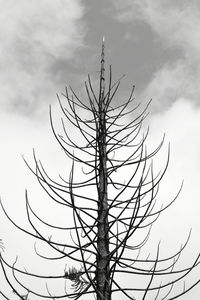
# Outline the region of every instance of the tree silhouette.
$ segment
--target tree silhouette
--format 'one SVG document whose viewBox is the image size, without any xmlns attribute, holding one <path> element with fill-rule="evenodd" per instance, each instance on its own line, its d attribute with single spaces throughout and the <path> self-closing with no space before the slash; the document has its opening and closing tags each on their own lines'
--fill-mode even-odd
<svg viewBox="0 0 200 300">
<path fill-rule="evenodd" d="M 56 218 L 54 224 L 49 223 L 32 209 L 26 191 L 26 206 L 28 220 L 31 226 L 31 230 L 20 227 L 14 220 L 10 218 L 1 201 L 2 208 L 8 219 L 19 229 L 39 242 L 48 245 L 54 255 L 50 256 L 39 253 L 35 246 L 35 251 L 39 256 L 50 261 L 56 261 L 63 266 L 63 273 L 59 275 L 40 274 L 28 271 L 17 266 L 17 259 L 13 264 L 8 262 L 1 253 L 0 262 L 5 278 L 8 284 L 13 291 L 15 299 L 64 299 L 71 298 L 78 299 L 82 296 L 94 295 L 98 300 L 110 300 L 115 296 L 130 299 L 175 299 L 185 294 L 198 284 L 198 280 L 189 286 L 185 286 L 185 278 L 199 263 L 199 254 L 190 267 L 182 269 L 175 267 L 189 240 L 173 255 L 164 258 L 160 258 L 160 245 L 158 244 L 154 257 L 141 257 L 141 250 L 149 238 L 151 226 L 157 219 L 176 199 L 181 189 L 172 201 L 165 206 L 157 207 L 156 202 L 160 183 L 167 169 L 169 160 L 169 150 L 164 170 L 154 175 L 153 165 L 153 158 L 163 145 L 164 138 L 156 149 L 149 153 L 146 146 L 146 140 L 148 136 L 148 129 L 144 135 L 141 131 L 143 122 L 146 117 L 149 104 L 138 114 L 139 106 L 132 106 L 134 85 L 127 100 L 117 105 L 113 102 L 120 84 L 120 80 L 113 83 L 111 65 L 109 70 L 108 79 L 104 68 L 104 40 L 102 46 L 100 75 L 98 95 L 95 90 L 89 75 L 85 85 L 87 100 L 81 100 L 71 86 L 64 95 L 65 105 L 58 95 L 58 100 L 64 117 L 62 121 L 62 135 L 56 131 L 50 107 L 50 124 L 55 137 L 67 157 L 71 159 L 72 166 L 67 179 L 60 175 L 60 181 L 55 180 L 48 175 L 43 166 L 34 153 L 35 169 L 25 161 L 50 199 L 69 212 L 73 218 L 73 225 L 65 228 L 56 223 Z M 26 278 L 38 278 L 46 283 L 46 289 L 39 292 L 26 283 Z M 63 290 L 58 294 L 53 291 L 52 282 L 57 280 L 64 281 Z M 48 230 L 65 232 L 65 238 L 58 242 L 54 235 L 48 236 Z M 36 226 L 35 220 L 47 228 L 46 234 Z M 68 124 L 73 125 L 74 129 L 73 136 L 69 133 Z M 82 179 L 76 179 L 75 173 L 77 167 Z M 68 261 L 74 262 L 71 267 L 67 267 Z M 68 289 L 67 282 L 71 282 L 71 289 Z M 2 297 L 9 299 L 2 290 Z M 12 270 L 12 279 L 7 274 Z"/>
</svg>

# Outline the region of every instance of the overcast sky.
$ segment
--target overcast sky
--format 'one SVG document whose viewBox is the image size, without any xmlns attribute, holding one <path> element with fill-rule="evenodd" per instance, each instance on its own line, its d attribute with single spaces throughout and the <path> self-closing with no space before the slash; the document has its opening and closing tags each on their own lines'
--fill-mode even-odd
<svg viewBox="0 0 200 300">
<path fill-rule="evenodd" d="M 59 115 L 56 94 L 63 92 L 65 85 L 70 84 L 80 91 L 89 72 L 96 79 L 99 66 L 102 36 L 106 38 L 106 65 L 112 64 L 114 77 L 118 79 L 121 75 L 126 74 L 119 96 L 126 94 L 132 83 L 136 85 L 136 98 L 144 103 L 153 98 L 148 121 L 151 129 L 150 138 L 151 144 L 157 144 L 165 131 L 166 141 L 165 149 L 167 152 L 167 142 L 171 143 L 171 162 L 161 194 L 161 203 L 172 199 L 184 178 L 184 188 L 175 205 L 161 219 L 152 234 L 152 239 L 162 239 L 164 245 L 177 249 L 178 245 L 184 242 L 191 227 L 193 228 L 190 246 L 186 256 L 187 263 L 191 262 L 200 248 L 200 240 L 199 236 L 200 226 L 199 216 L 200 208 L 200 79 L 200 2 L 196 0 L 101 0 L 86 1 L 76 0 L 0 0 L 0 141 L 0 194 L 8 210 L 17 219 L 23 219 L 24 209 L 24 189 L 29 188 L 32 200 L 40 193 L 35 181 L 22 160 L 21 155 L 32 161 L 32 147 L 36 148 L 38 155 L 53 173 L 57 175 L 63 166 L 58 147 L 54 142 L 49 125 L 48 108 L 51 103 L 54 113 L 54 118 Z M 5 221 L 0 229 L 0 234 L 15 248 L 14 233 L 9 236 Z M 200 287 L 181 299 L 199 300 Z"/>
</svg>

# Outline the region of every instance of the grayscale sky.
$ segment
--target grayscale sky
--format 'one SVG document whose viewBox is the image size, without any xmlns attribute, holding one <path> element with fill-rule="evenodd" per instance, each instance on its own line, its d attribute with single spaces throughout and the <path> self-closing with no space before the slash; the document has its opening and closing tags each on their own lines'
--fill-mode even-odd
<svg viewBox="0 0 200 300">
<path fill-rule="evenodd" d="M 193 228 L 190 244 L 182 261 L 183 266 L 191 264 L 200 248 L 200 220 L 199 216 L 200 208 L 200 0 L 101 0 L 55 0 L 0 0 L 0 141 L 0 192 L 4 205 L 16 221 L 25 222 L 24 191 L 27 187 L 33 206 L 45 209 L 39 187 L 22 160 L 21 154 L 32 164 L 32 149 L 35 148 L 38 156 L 50 172 L 56 175 L 66 167 L 66 174 L 70 166 L 67 162 L 63 166 L 63 158 L 50 130 L 48 112 L 50 103 L 52 106 L 54 119 L 60 117 L 56 94 L 64 91 L 65 85 L 70 84 L 81 93 L 83 85 L 88 73 L 95 79 L 98 75 L 102 37 L 105 36 L 106 65 L 112 64 L 114 78 L 118 79 L 121 75 L 126 74 L 117 100 L 118 102 L 135 83 L 136 87 L 135 95 L 138 102 L 147 103 L 149 99 L 153 99 L 148 120 L 150 127 L 149 144 L 157 146 L 165 131 L 166 139 L 164 149 L 158 160 L 160 167 L 164 166 L 169 140 L 171 145 L 171 159 L 169 169 L 163 183 L 159 202 L 166 203 L 173 198 L 184 178 L 184 187 L 180 196 L 172 208 L 161 217 L 152 232 L 152 239 L 156 244 L 161 238 L 164 252 L 168 249 L 176 251 L 185 240 L 191 227 Z M 19 238 L 12 226 L 2 217 L 0 233 L 7 246 L 14 260 L 15 252 L 21 253 L 16 243 L 26 249 L 23 235 Z M 181 299 L 199 300 L 200 286 Z M 194 279 L 197 274 L 193 274 L 191 278 Z"/>
</svg>

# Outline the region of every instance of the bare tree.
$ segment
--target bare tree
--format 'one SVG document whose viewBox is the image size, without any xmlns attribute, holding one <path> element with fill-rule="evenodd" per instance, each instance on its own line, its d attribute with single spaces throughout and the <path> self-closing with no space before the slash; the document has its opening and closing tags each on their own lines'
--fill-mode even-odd
<svg viewBox="0 0 200 300">
<path fill-rule="evenodd" d="M 154 258 L 150 256 L 141 258 L 141 250 L 149 238 L 151 226 L 157 219 L 176 199 L 180 191 L 168 205 L 157 208 L 156 201 L 160 183 L 166 171 L 169 160 L 169 150 L 164 170 L 155 174 L 153 167 L 153 158 L 163 145 L 163 139 L 157 148 L 149 153 L 146 146 L 148 131 L 144 134 L 140 133 L 142 125 L 147 113 L 148 105 L 138 114 L 139 106 L 132 107 L 134 86 L 127 101 L 118 105 L 114 104 L 114 98 L 119 87 L 120 80 L 113 83 L 111 67 L 107 79 L 104 68 L 104 41 L 102 45 L 99 91 L 97 95 L 89 75 L 85 87 L 87 101 L 80 99 L 71 86 L 63 95 L 65 99 L 65 105 L 58 95 L 59 103 L 64 116 L 62 120 L 63 135 L 57 134 L 50 107 L 50 122 L 54 136 L 66 155 L 73 162 L 68 180 L 60 176 L 60 181 L 52 179 L 34 153 L 35 169 L 28 166 L 50 198 L 73 215 L 73 225 L 66 228 L 54 223 L 49 223 L 32 209 L 26 192 L 26 206 L 28 220 L 31 226 L 30 231 L 19 226 L 14 220 L 10 218 L 1 202 L 2 207 L 8 219 L 20 230 L 36 239 L 40 243 L 48 245 L 55 255 L 50 257 L 35 250 L 38 255 L 50 261 L 57 260 L 63 267 L 63 273 L 59 275 L 39 274 L 29 272 L 17 266 L 17 262 L 9 263 L 1 253 L 0 263 L 8 284 L 15 294 L 16 299 L 60 299 L 71 298 L 78 299 L 82 296 L 94 295 L 97 300 L 113 300 L 114 295 L 130 299 L 175 299 L 182 296 L 198 284 L 198 280 L 189 286 L 185 284 L 185 278 L 199 263 L 199 254 L 190 267 L 182 269 L 176 268 L 176 264 L 188 242 L 189 236 L 185 243 L 174 255 L 164 258 L 160 258 L 160 245 L 158 245 Z M 47 227 L 47 232 L 57 230 L 65 233 L 66 238 L 58 242 L 53 233 L 50 237 L 36 226 L 34 220 Z M 46 290 L 39 292 L 25 282 L 27 278 L 38 278 L 46 283 Z M 53 293 L 52 280 L 64 280 L 64 286 L 60 294 Z M 77 166 L 82 169 L 81 179 L 76 179 L 74 174 Z M 67 125 L 73 125 L 75 132 L 71 137 Z M 124 286 L 123 279 L 129 278 L 130 285 Z M 75 261 L 70 268 L 65 267 L 69 261 Z M 72 290 L 68 290 L 66 282 L 71 282 Z M 1 293 L 5 299 L 9 299 L 3 291 Z M 7 274 L 12 270 L 12 279 Z"/>
</svg>

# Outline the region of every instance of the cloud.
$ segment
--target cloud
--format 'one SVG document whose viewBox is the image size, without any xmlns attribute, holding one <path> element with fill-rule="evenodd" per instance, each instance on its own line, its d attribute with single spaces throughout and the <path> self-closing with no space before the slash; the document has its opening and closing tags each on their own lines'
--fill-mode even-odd
<svg viewBox="0 0 200 300">
<path fill-rule="evenodd" d="M 81 0 L 69 1 L 71 0 L 60 0 L 56 1 L 50 0 L 29 0 L 31 1 L 21 0 L 17 2 L 13 0 L 4 1 L 0 0 L 1 7 L 0 22 L 1 29 L 0 34 L 0 59 L 1 63 L 0 72 L 0 89 L 1 97 L 0 101 L 4 108 L 16 109 L 24 113 L 37 111 L 38 107 L 41 107 L 43 102 L 49 101 L 48 97 L 51 93 L 55 94 L 58 74 L 53 73 L 53 67 L 56 63 L 58 59 L 65 61 L 75 58 L 76 49 L 83 46 L 84 26 L 82 19 L 84 13 L 84 9 Z"/>
<path fill-rule="evenodd" d="M 198 79 L 200 75 L 200 60 L 199 56 L 200 46 L 200 15 L 199 4 L 195 1 L 186 2 L 162 1 L 158 0 L 154 1 L 136 1 L 121 1 L 119 0 L 115 2 L 115 6 L 117 9 L 117 17 L 120 22 L 128 22 L 132 24 L 137 21 L 146 23 L 152 30 L 156 38 L 160 40 L 166 48 L 170 48 L 178 51 L 179 54 L 176 60 L 170 61 L 170 58 L 166 57 L 161 66 L 152 74 L 152 78 L 141 97 L 153 97 L 154 101 L 155 110 L 163 110 L 181 97 L 184 97 L 198 104 L 200 103 L 199 98 L 200 94 L 199 81 Z"/>
<path fill-rule="evenodd" d="M 163 0 L 165 1 L 157 0 L 156 1 L 150 0 L 151 1 L 143 0 L 142 1 L 134 0 L 135 1 L 127 0 L 125 1 L 119 0 L 114 2 L 113 2 L 118 11 L 117 18 L 122 22 L 131 22 L 136 20 L 146 22 L 152 29 L 152 30 L 158 34 L 162 40 L 166 42 L 168 46 L 170 45 L 173 47 L 178 46 L 186 50 L 192 48 L 192 52 L 195 48 L 198 52 L 200 46 L 198 37 L 200 36 L 199 28 L 200 26 L 199 15 L 200 17 L 199 8 L 199 4 L 195 1 L 190 1 L 189 3 L 184 1 L 178 3 L 173 1 Z"/>
</svg>

